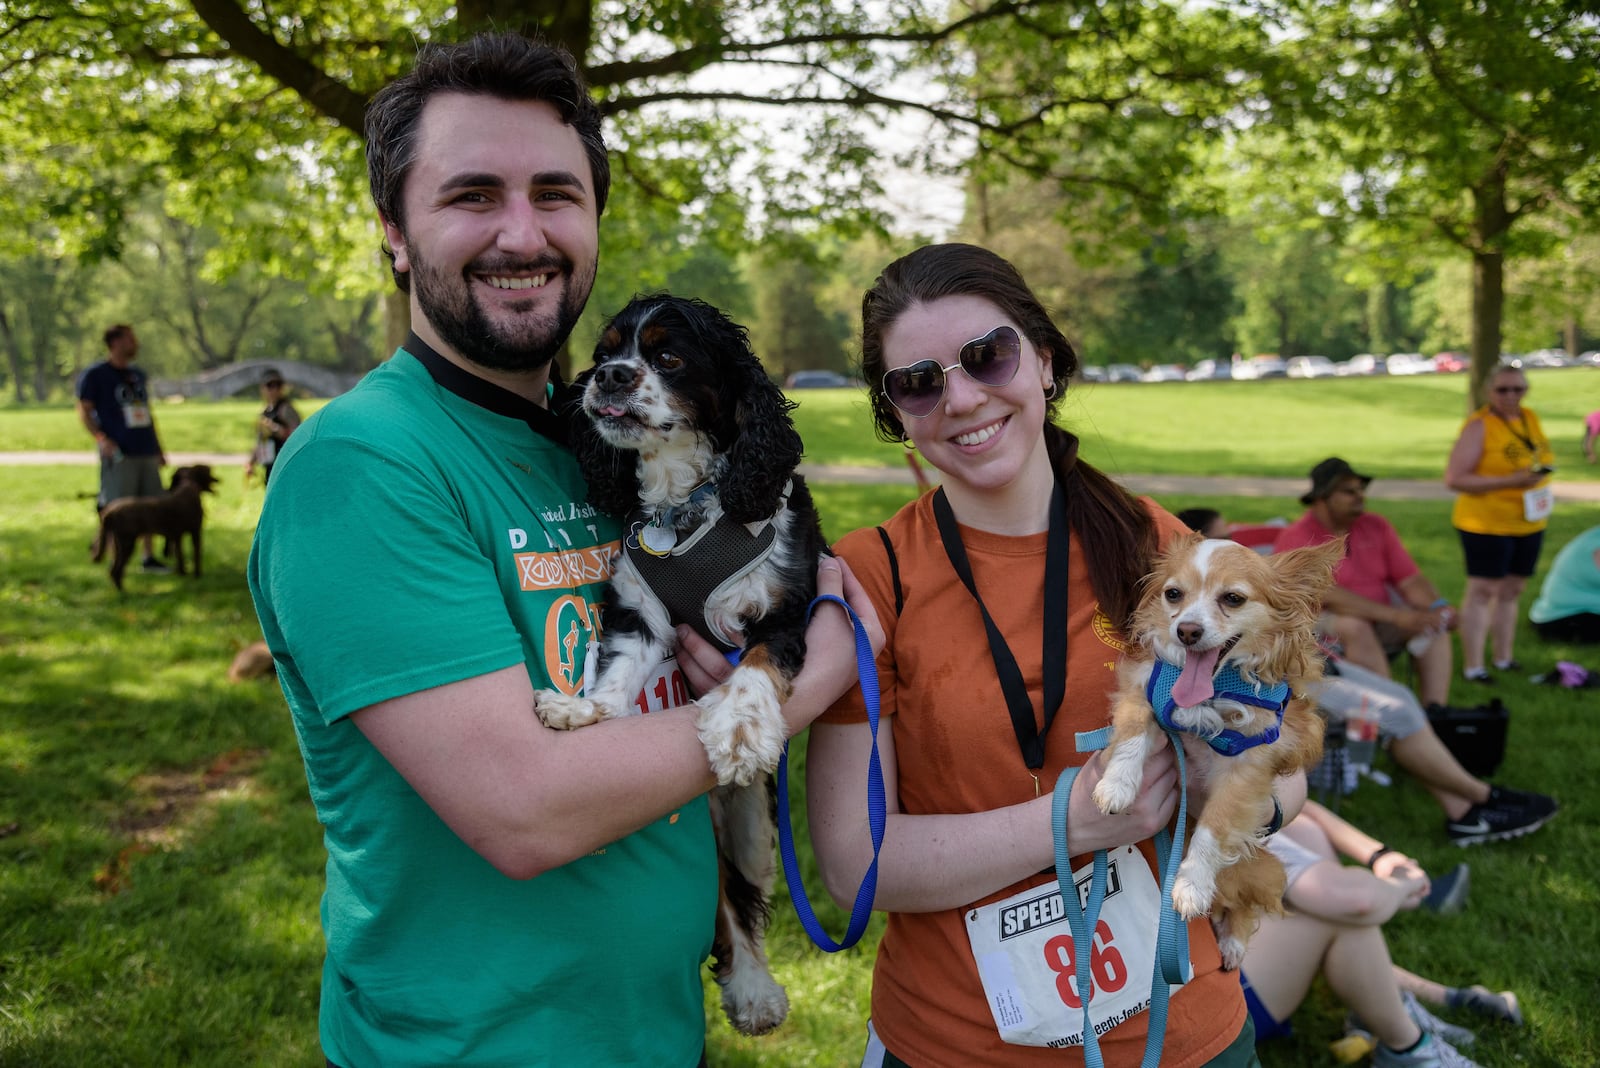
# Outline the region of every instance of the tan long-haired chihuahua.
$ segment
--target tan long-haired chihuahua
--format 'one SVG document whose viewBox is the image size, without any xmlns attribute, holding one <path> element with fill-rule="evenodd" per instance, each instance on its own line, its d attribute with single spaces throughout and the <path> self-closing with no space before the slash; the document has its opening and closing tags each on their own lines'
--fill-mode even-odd
<svg viewBox="0 0 1600 1068">
<path fill-rule="evenodd" d="M 1321 758 L 1324 725 L 1305 693 L 1323 672 L 1314 626 L 1343 548 L 1343 539 L 1266 557 L 1234 542 L 1193 535 L 1172 542 L 1148 577 L 1133 623 L 1133 652 L 1121 663 L 1105 771 L 1092 796 L 1103 812 L 1116 813 L 1131 806 L 1141 782 L 1143 763 L 1158 743 L 1165 723 L 1180 732 L 1192 784 L 1205 798 L 1173 886 L 1173 905 L 1184 918 L 1210 914 L 1226 969 L 1237 968 L 1263 913 L 1281 914 L 1285 875 L 1281 862 L 1258 845 L 1274 813 L 1273 779 L 1315 765 Z"/>
</svg>

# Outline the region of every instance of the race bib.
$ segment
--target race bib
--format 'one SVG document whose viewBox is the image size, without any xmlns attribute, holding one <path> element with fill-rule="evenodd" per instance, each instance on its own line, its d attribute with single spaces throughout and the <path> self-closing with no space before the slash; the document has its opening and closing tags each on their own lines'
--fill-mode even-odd
<svg viewBox="0 0 1600 1068">
<path fill-rule="evenodd" d="M 126 427 L 131 429 L 146 428 L 152 426 L 152 419 L 149 407 L 146 403 L 123 403 L 122 409 Z"/>
<path fill-rule="evenodd" d="M 1552 487 L 1549 484 L 1524 492 L 1523 497 L 1524 513 L 1525 519 L 1531 522 L 1543 520 L 1549 517 L 1553 510 L 1554 497 Z"/>
<path fill-rule="evenodd" d="M 635 701 L 633 709 L 642 714 L 659 711 L 690 703 L 691 699 L 685 677 L 675 658 L 669 656 L 655 667 Z"/>
<path fill-rule="evenodd" d="M 1006 1043 L 1057 1048 L 1083 1045 L 1083 993 L 1077 986 L 1077 955 L 1088 952 L 1091 990 L 1087 992 L 1095 1035 L 1101 1036 L 1123 1021 L 1148 1009 L 1158 941 L 1160 889 L 1145 858 L 1131 845 L 1108 851 L 1105 898 L 1088 947 L 1075 946 L 1058 882 L 1047 883 L 966 913 L 967 933 L 997 1030 Z M 1081 906 L 1087 901 L 1093 870 L 1092 862 L 1072 873 Z M 1192 977 L 1192 967 L 1185 961 L 1185 977 Z"/>
</svg>

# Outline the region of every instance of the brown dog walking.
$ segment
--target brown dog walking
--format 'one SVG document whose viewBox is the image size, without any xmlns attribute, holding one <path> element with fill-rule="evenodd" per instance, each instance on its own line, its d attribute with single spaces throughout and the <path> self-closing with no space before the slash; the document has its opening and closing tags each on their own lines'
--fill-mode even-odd
<svg viewBox="0 0 1600 1068">
<path fill-rule="evenodd" d="M 195 578 L 201 575 L 201 530 L 203 517 L 202 492 L 214 492 L 215 479 L 209 466 L 204 464 L 176 468 L 173 472 L 170 491 L 162 495 L 124 498 L 110 503 L 102 512 L 100 530 L 92 549 L 92 561 L 100 562 L 108 547 L 114 548 L 109 577 L 120 592 L 123 588 L 123 576 L 137 540 L 147 535 L 165 537 L 167 552 L 175 551 L 177 573 L 185 574 L 183 535 L 188 535 L 193 547 Z"/>
</svg>

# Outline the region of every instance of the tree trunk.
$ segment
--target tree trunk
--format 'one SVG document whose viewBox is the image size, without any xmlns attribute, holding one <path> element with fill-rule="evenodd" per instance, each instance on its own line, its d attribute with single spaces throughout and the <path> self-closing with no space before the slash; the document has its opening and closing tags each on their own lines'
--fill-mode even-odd
<svg viewBox="0 0 1600 1068">
<path fill-rule="evenodd" d="M 1486 401 L 1485 386 L 1500 358 L 1502 312 L 1504 299 L 1503 284 L 1503 256 L 1497 252 L 1477 252 L 1473 258 L 1472 285 L 1472 324 L 1470 389 L 1468 399 L 1468 411 L 1474 410 Z"/>
<path fill-rule="evenodd" d="M 27 400 L 24 384 L 24 371 L 21 348 L 3 308 L 0 308 L 0 335 L 3 335 L 4 345 L 12 378 L 15 398 L 19 405 L 25 404 Z"/>
<path fill-rule="evenodd" d="M 1503 163 L 1492 170 L 1482 182 L 1473 188 L 1474 214 L 1472 238 L 1473 268 L 1471 362 L 1468 403 L 1468 411 L 1474 410 L 1486 401 L 1485 387 L 1500 359 L 1501 350 L 1504 296 L 1503 280 L 1504 258 L 1501 241 L 1513 221 L 1505 205 L 1505 168 Z"/>
</svg>

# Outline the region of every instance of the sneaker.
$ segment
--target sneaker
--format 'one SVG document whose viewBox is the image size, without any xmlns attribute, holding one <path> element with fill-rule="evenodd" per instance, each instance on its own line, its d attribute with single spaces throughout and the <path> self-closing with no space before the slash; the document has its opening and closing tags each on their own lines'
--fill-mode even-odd
<svg viewBox="0 0 1600 1068">
<path fill-rule="evenodd" d="M 1506 662 L 1496 661 L 1493 662 L 1496 670 L 1505 671 L 1520 671 L 1522 667 L 1521 663 L 1514 658 Z"/>
<path fill-rule="evenodd" d="M 1475 1043 L 1475 1034 L 1468 1029 L 1448 1023 L 1431 1014 L 1409 990 L 1401 990 L 1401 996 L 1407 1012 L 1423 1031 L 1454 1046 L 1466 1046 Z"/>
<path fill-rule="evenodd" d="M 1484 668 L 1470 669 L 1463 671 L 1463 677 L 1465 681 L 1482 684 L 1486 684 L 1493 685 L 1495 680 L 1492 675 Z"/>
<path fill-rule="evenodd" d="M 1477 1037 L 1469 1029 L 1448 1023 L 1431 1014 L 1410 991 L 1400 990 L 1401 1000 L 1408 1014 L 1423 1032 L 1456 1046 L 1472 1045 Z M 1370 1034 L 1370 1029 L 1355 1012 L 1347 1013 L 1345 1024 L 1346 1033 Z"/>
<path fill-rule="evenodd" d="M 1559 810 L 1559 804 L 1552 798 L 1545 795 L 1502 787 L 1491 784 L 1490 796 L 1487 803 L 1498 807 L 1522 809 L 1547 819 Z"/>
<path fill-rule="evenodd" d="M 1422 1039 L 1414 1048 L 1404 1053 L 1395 1051 L 1380 1043 L 1375 1049 L 1373 1064 L 1379 1068 L 1482 1068 L 1446 1042 L 1424 1031 Z"/>
<path fill-rule="evenodd" d="M 1540 828 L 1554 812 L 1543 812 L 1504 802 L 1498 804 L 1492 800 L 1473 806 L 1460 818 L 1446 821 L 1446 833 L 1452 843 L 1461 846 L 1509 839 L 1526 835 Z"/>
<path fill-rule="evenodd" d="M 1503 991 L 1497 994 L 1480 985 L 1475 985 L 1469 988 L 1453 991 L 1451 998 L 1452 1007 L 1466 1008 L 1490 1018 L 1501 1020 L 1515 1026 L 1522 1026 L 1523 1020 L 1517 996 L 1511 991 Z"/>
<path fill-rule="evenodd" d="M 155 574 L 171 574 L 171 568 L 161 561 L 152 556 L 146 556 L 142 562 L 141 566 L 141 570 L 146 573 Z"/>
<path fill-rule="evenodd" d="M 1466 905 L 1470 882 L 1470 867 L 1463 862 L 1449 872 L 1430 879 L 1430 892 L 1423 902 L 1423 907 L 1430 911 L 1443 915 L 1459 912 Z"/>
</svg>

